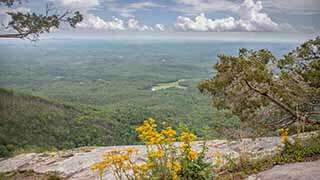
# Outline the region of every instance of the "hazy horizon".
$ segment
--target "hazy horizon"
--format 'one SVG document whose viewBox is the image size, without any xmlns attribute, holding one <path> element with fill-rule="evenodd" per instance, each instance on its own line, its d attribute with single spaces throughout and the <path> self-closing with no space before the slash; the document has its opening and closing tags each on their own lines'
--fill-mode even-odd
<svg viewBox="0 0 320 180">
<path fill-rule="evenodd" d="M 41 36 L 38 42 L 42 40 L 53 39 L 66 39 L 64 40 L 73 39 L 95 39 L 116 40 L 143 41 L 147 40 L 164 41 L 193 41 L 212 41 L 235 42 L 292 42 L 301 43 L 307 40 L 312 39 L 320 35 L 320 33 L 295 33 L 255 32 L 169 32 L 156 33 L 148 32 L 150 33 L 128 32 L 57 32 L 49 34 L 45 34 Z M 8 41 L 12 40 L 17 41 L 14 39 L 0 39 L 0 42 Z M 22 41 L 24 40 L 16 40 L 18 41 Z"/>
</svg>

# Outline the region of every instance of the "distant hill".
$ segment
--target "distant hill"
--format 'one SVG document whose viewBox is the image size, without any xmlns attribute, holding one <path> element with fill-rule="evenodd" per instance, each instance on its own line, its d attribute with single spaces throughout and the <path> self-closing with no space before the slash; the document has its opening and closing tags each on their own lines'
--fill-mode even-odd
<svg viewBox="0 0 320 180">
<path fill-rule="evenodd" d="M 27 150 L 29 149 L 33 151 L 50 149 L 54 148 L 59 149 L 70 148 L 91 145 L 104 145 L 110 143 L 113 135 L 111 129 L 112 124 L 103 119 L 91 118 L 83 118 L 88 115 L 88 111 L 84 111 L 78 108 L 68 105 L 51 101 L 46 99 L 25 94 L 15 92 L 11 90 L 0 88 L 0 157 L 9 155 L 21 149 Z"/>
</svg>

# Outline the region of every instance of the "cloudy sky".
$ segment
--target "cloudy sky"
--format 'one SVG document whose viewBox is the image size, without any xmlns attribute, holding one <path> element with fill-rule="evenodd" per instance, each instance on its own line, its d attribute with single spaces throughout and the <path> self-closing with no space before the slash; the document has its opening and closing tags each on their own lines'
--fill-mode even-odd
<svg viewBox="0 0 320 180">
<path fill-rule="evenodd" d="M 141 32 L 227 32 L 233 31 L 238 32 L 301 32 L 305 33 L 320 32 L 320 0 L 216 0 L 120 0 L 30 0 L 20 6 L 13 7 L 23 11 L 34 11 L 40 13 L 44 11 L 45 3 L 52 3 L 58 10 L 68 9 L 81 11 L 84 15 L 84 21 L 79 24 L 76 31 L 93 31 L 110 32 L 119 31 L 126 32 L 130 31 Z M 3 6 L 0 9 L 0 19 L 4 25 L 8 19 L 4 13 L 9 9 Z"/>
</svg>

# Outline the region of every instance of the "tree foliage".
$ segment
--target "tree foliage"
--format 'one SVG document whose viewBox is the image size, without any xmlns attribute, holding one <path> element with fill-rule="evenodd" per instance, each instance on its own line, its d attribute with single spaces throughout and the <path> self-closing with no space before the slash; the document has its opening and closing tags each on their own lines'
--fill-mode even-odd
<svg viewBox="0 0 320 180">
<path fill-rule="evenodd" d="M 61 14 L 55 13 L 50 13 L 55 9 L 48 5 L 47 4 L 45 14 L 39 14 L 27 12 L 27 13 L 22 12 L 18 12 L 12 11 L 7 13 L 11 18 L 11 19 L 6 28 L 15 31 L 15 33 L 9 34 L 0 34 L 0 38 L 27 38 L 31 40 L 37 40 L 41 34 L 50 32 L 55 29 L 59 29 L 61 23 L 68 23 L 71 27 L 75 28 L 77 23 L 82 22 L 83 18 L 82 14 L 78 11 L 74 12 L 67 10 Z M 16 3 L 22 3 L 18 0 L 0 0 L 0 5 L 2 4 L 11 7 Z"/>
<path fill-rule="evenodd" d="M 307 41 L 295 50 L 286 55 L 281 59 L 278 60 L 271 52 L 265 49 L 254 51 L 255 50 L 240 49 L 238 56 L 219 55 L 219 61 L 214 67 L 216 73 L 211 79 L 201 82 L 198 88 L 202 93 L 206 93 L 212 96 L 213 104 L 217 108 L 230 110 L 243 121 L 253 121 L 274 126 L 287 126 L 295 122 L 319 123 L 317 114 L 319 114 L 319 109 L 315 107 L 313 103 L 317 102 L 320 96 L 320 37 Z"/>
</svg>

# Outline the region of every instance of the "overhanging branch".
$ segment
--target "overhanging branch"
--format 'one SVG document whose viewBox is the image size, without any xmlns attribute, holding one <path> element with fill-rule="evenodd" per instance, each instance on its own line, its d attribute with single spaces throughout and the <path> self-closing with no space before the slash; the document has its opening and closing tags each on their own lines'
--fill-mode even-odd
<svg viewBox="0 0 320 180">
<path fill-rule="evenodd" d="M 25 36 L 27 34 L 22 34 L 16 33 L 18 34 L 0 34 L 0 38 L 21 38 Z"/>
<path fill-rule="evenodd" d="M 293 116 L 297 118 L 298 118 L 298 116 L 295 111 L 290 108 L 281 102 L 270 95 L 264 92 L 263 92 L 260 90 L 251 85 L 248 81 L 245 80 L 246 85 L 252 90 L 257 93 L 267 98 L 274 103 L 286 111 Z"/>
</svg>

